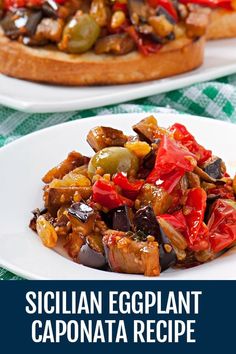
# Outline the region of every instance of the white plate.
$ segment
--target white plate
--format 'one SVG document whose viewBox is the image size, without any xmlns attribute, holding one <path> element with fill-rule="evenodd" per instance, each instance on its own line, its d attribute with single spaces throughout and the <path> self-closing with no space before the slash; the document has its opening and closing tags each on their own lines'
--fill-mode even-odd
<svg viewBox="0 0 236 354">
<path fill-rule="evenodd" d="M 198 69 L 188 73 L 170 78 L 149 82 L 139 84 L 108 86 L 85 88 L 61 87 L 33 83 L 6 77 L 0 74 L 0 103 L 13 108 L 29 112 L 60 112 L 92 108 L 117 103 L 148 96 L 181 88 L 192 84 L 217 78 L 236 72 L 236 39 L 229 39 L 231 40 L 214 41 L 207 43 L 204 65 Z"/>
<path fill-rule="evenodd" d="M 31 217 L 30 211 L 37 207 L 42 206 L 42 187 L 41 178 L 47 170 L 63 159 L 70 151 L 75 149 L 85 154 L 92 154 L 91 150 L 86 142 L 86 137 L 88 130 L 97 125 L 104 125 L 122 129 L 127 133 L 132 133 L 131 125 L 149 114 L 134 114 L 108 115 L 66 123 L 33 133 L 10 144 L 0 150 L 1 181 L 0 186 L 1 205 L 0 220 L 0 265 L 21 276 L 32 279 L 125 279 L 151 279 L 146 277 L 137 275 L 129 275 L 105 272 L 85 267 L 65 258 L 54 251 L 43 246 L 37 235 L 28 228 L 28 224 Z M 231 124 L 193 116 L 170 114 L 161 114 L 157 116 L 160 124 L 167 127 L 175 122 L 180 122 L 186 125 L 202 144 L 211 149 L 225 160 L 231 173 L 236 170 L 235 142 L 236 126 Z M 170 269 L 162 274 L 158 279 L 236 279 L 236 254 L 231 251 L 227 255 L 212 262 L 195 268 L 184 270 L 174 270 Z"/>
</svg>

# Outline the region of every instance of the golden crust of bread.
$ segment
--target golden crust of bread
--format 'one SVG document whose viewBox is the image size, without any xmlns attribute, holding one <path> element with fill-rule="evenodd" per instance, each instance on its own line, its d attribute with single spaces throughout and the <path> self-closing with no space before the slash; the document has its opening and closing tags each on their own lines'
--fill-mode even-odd
<svg viewBox="0 0 236 354">
<path fill-rule="evenodd" d="M 207 39 L 216 39 L 229 38 L 236 37 L 236 11 L 232 11 L 223 9 L 216 9 L 211 12 L 210 22 L 207 33 Z"/>
<path fill-rule="evenodd" d="M 170 42 L 166 45 L 157 53 L 147 56 L 143 56 L 137 52 L 133 52 L 124 56 L 97 55 L 91 52 L 79 55 L 70 55 L 59 51 L 54 48 L 38 48 L 25 46 L 15 41 L 10 40 L 0 33 L 0 72 L 9 76 L 34 81 L 62 85 L 78 86 L 93 85 L 126 84 L 163 78 L 186 72 L 199 67 L 203 61 L 205 39 L 201 38 L 195 41 L 188 38 L 184 38 Z"/>
</svg>

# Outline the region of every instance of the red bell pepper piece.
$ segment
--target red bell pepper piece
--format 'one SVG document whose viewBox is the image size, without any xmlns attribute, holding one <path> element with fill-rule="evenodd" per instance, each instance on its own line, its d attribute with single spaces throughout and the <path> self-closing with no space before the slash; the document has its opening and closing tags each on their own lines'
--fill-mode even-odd
<svg viewBox="0 0 236 354">
<path fill-rule="evenodd" d="M 17 8 L 22 8 L 28 6 L 41 6 L 44 2 L 46 0 L 4 0 L 4 9 Z M 54 0 L 56 3 L 60 4 L 64 4 L 66 0 Z"/>
<path fill-rule="evenodd" d="M 196 157 L 200 165 L 202 164 L 212 156 L 212 152 L 210 150 L 206 150 L 204 147 L 197 143 L 197 142 L 193 136 L 189 132 L 184 125 L 177 123 L 170 127 L 170 131 L 172 132 L 175 139 L 176 140 L 180 142 L 183 146 L 187 147 L 189 151 L 193 153 Z"/>
<path fill-rule="evenodd" d="M 183 176 L 186 170 L 178 169 L 177 170 L 165 175 L 166 176 L 162 177 L 164 180 L 162 184 L 161 185 L 168 193 L 172 193 L 172 192 L 180 180 Z"/>
<path fill-rule="evenodd" d="M 190 250 L 197 251 L 207 250 L 210 248 L 209 237 L 209 231 L 207 226 L 203 223 L 202 224 L 200 228 L 198 233 L 197 240 L 193 242 L 193 243 L 190 248 L 192 249 Z"/>
<path fill-rule="evenodd" d="M 123 205 L 133 206 L 133 202 L 127 198 L 126 198 L 119 194 L 115 188 L 114 184 L 103 179 L 99 179 L 99 180 L 95 182 L 92 188 L 93 194 L 93 201 L 100 204 L 101 205 L 106 208 L 111 209 L 116 208 Z"/>
<path fill-rule="evenodd" d="M 26 0 L 4 0 L 3 5 L 4 5 L 4 9 L 16 8 L 25 7 L 26 5 Z"/>
<path fill-rule="evenodd" d="M 152 7 L 157 8 L 155 7 L 160 6 L 162 7 L 167 11 L 169 15 L 171 15 L 173 19 L 177 22 L 178 20 L 178 15 L 175 7 L 171 0 L 148 0 L 149 5 Z"/>
<path fill-rule="evenodd" d="M 154 43 L 150 41 L 145 40 L 145 42 L 143 39 L 138 33 L 135 29 L 134 26 L 129 26 L 125 28 L 125 30 L 134 41 L 140 53 L 144 55 L 145 56 L 149 55 L 151 53 L 155 53 L 159 51 L 162 46 L 161 44 Z"/>
<path fill-rule="evenodd" d="M 135 199 L 140 191 L 144 183 L 144 181 L 137 180 L 132 182 L 130 182 L 125 174 L 121 172 L 118 172 L 113 178 L 113 182 L 122 189 L 122 193 L 128 198 L 133 199 Z"/>
<path fill-rule="evenodd" d="M 184 214 L 187 226 L 186 236 L 188 243 L 190 249 L 195 250 L 200 250 L 207 249 L 209 245 L 208 238 L 208 231 L 203 223 L 205 210 L 206 210 L 206 205 L 207 193 L 201 188 L 200 187 L 196 188 L 190 189 L 187 195 L 187 199 L 184 208 Z"/>
<path fill-rule="evenodd" d="M 170 193 L 172 192 L 174 188 L 178 183 L 185 172 L 193 170 L 196 164 L 195 156 L 190 152 L 184 148 L 179 144 L 165 135 L 164 135 L 160 144 L 157 154 L 154 168 L 147 178 L 147 183 L 156 183 L 159 179 L 163 182 L 162 186 Z"/>
<path fill-rule="evenodd" d="M 123 3 L 117 0 L 118 1 L 115 1 L 113 6 L 112 8 L 113 12 L 118 11 L 124 11 L 122 12 L 126 13 L 128 12 L 127 3 Z"/>
<path fill-rule="evenodd" d="M 230 10 L 234 9 L 233 8 L 232 5 L 232 1 L 230 0 L 179 0 L 179 2 L 186 5 L 189 4 L 196 4 L 212 8 L 224 8 Z"/>
<path fill-rule="evenodd" d="M 236 203 L 232 201 L 228 200 L 219 199 L 214 204 L 210 218 L 208 222 L 209 234 L 209 238 L 211 246 L 213 252 L 217 253 L 232 245 L 236 240 Z"/>
</svg>

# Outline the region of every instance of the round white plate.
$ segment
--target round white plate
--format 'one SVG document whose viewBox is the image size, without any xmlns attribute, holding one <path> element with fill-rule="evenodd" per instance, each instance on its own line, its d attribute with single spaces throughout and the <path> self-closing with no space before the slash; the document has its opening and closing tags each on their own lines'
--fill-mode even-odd
<svg viewBox="0 0 236 354">
<path fill-rule="evenodd" d="M 41 178 L 47 170 L 62 160 L 70 151 L 75 150 L 91 155 L 92 151 L 86 142 L 86 135 L 91 128 L 97 125 L 103 125 L 121 129 L 128 133 L 132 132 L 131 126 L 149 114 L 144 114 L 131 114 L 109 115 L 70 122 L 39 131 L 22 138 L 0 149 L 1 182 L 0 187 L 1 204 L 0 221 L 0 265 L 17 274 L 29 279 L 71 279 L 86 280 L 91 279 L 102 280 L 132 280 L 139 279 L 146 280 L 151 278 L 137 275 L 122 274 L 100 271 L 79 265 L 51 250 L 43 246 L 37 235 L 28 228 L 31 212 L 34 208 L 43 206 L 42 199 L 42 185 Z M 235 141 L 236 131 L 236 126 L 231 124 L 199 117 L 173 114 L 158 114 L 157 118 L 161 126 L 168 126 L 176 122 L 184 123 L 201 143 L 223 159 L 226 163 L 231 174 L 236 171 Z M 176 270 L 170 269 L 154 279 L 172 280 L 187 279 L 236 279 L 236 253 L 232 250 L 222 257 L 211 262 L 197 267 L 185 270 Z"/>
</svg>

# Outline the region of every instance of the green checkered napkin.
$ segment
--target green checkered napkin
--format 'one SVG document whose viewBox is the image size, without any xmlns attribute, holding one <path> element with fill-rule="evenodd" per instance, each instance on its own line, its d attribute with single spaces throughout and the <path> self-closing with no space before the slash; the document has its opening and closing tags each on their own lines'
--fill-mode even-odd
<svg viewBox="0 0 236 354">
<path fill-rule="evenodd" d="M 218 80 L 194 85 L 186 88 L 122 104 L 88 110 L 71 112 L 50 114 L 38 114 L 22 113 L 6 107 L 0 106 L 0 147 L 18 138 L 34 131 L 60 123 L 77 119 L 81 119 L 92 116 L 114 113 L 149 112 L 160 112 L 160 107 L 166 107 L 181 112 L 213 118 L 236 123 L 236 74 Z M 17 276 L 1 268 L 0 269 L 0 280 L 11 280 L 22 279 Z"/>
</svg>

